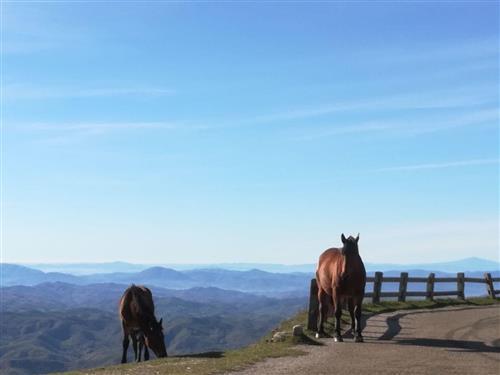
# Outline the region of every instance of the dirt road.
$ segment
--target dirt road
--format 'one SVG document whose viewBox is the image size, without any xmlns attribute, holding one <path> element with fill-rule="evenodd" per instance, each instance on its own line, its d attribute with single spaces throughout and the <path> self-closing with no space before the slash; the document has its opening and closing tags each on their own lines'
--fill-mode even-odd
<svg viewBox="0 0 500 375">
<path fill-rule="evenodd" d="M 331 339 L 320 339 L 326 346 L 299 346 L 308 353 L 306 356 L 269 359 L 231 375 L 282 374 L 310 375 L 317 374 L 438 374 L 500 374 L 500 305 L 484 307 L 459 307 L 434 310 L 421 310 L 381 314 L 368 319 L 364 333 L 365 343 L 354 343 L 352 338 L 346 338 L 343 343 L 336 343 Z"/>
</svg>

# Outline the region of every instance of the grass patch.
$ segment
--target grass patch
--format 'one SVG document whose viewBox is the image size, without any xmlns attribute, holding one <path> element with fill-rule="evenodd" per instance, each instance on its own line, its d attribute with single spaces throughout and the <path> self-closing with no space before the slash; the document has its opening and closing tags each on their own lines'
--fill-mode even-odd
<svg viewBox="0 0 500 375">
<path fill-rule="evenodd" d="M 303 311 L 292 318 L 282 322 L 278 330 L 288 332 L 283 342 L 270 342 L 272 332 L 258 342 L 245 348 L 223 352 L 212 352 L 158 359 L 138 364 L 134 363 L 116 366 L 71 372 L 68 374 L 88 374 L 92 373 L 103 374 L 169 374 L 174 375 L 186 374 L 205 375 L 222 373 L 227 371 L 240 369 L 268 358 L 303 355 L 305 353 L 295 346 L 298 344 L 323 345 L 313 338 L 315 333 L 304 329 L 304 336 L 294 338 L 291 334 L 292 327 L 298 323 L 306 327 L 308 315 L 307 311 Z M 453 306 L 478 306 L 498 304 L 499 300 L 487 298 L 475 298 L 462 301 L 455 299 L 440 299 L 433 301 L 414 301 L 400 302 L 386 301 L 376 304 L 368 303 L 363 305 L 363 314 L 369 316 L 376 314 L 399 310 L 430 309 Z M 334 327 L 330 319 L 325 327 L 327 333 Z M 348 315 L 343 315 L 342 320 L 346 323 L 350 322 Z"/>
<path fill-rule="evenodd" d="M 465 300 L 451 299 L 437 299 L 433 301 L 423 300 L 412 300 L 404 302 L 390 301 L 384 301 L 377 304 L 367 303 L 363 305 L 363 311 L 371 314 L 395 311 L 399 310 L 420 309 L 425 308 L 429 309 L 453 306 L 479 306 L 496 304 L 500 302 L 498 299 L 493 299 L 484 297 L 486 298 L 473 298 Z"/>
<path fill-rule="evenodd" d="M 222 373 L 231 370 L 236 370 L 267 358 L 290 356 L 297 356 L 305 353 L 294 348 L 295 344 L 291 339 L 286 341 L 277 343 L 260 342 L 242 349 L 219 352 L 202 353 L 190 356 L 172 357 L 165 359 L 158 359 L 138 364 L 132 363 L 123 365 L 72 372 L 68 374 L 87 374 L 91 373 L 104 374 L 169 374 L 173 375 L 182 374 L 191 374 L 204 375 Z"/>
</svg>

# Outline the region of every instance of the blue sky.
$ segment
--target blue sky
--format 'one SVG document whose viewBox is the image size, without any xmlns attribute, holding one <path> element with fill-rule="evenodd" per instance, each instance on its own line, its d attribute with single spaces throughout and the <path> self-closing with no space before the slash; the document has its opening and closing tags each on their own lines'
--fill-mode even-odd
<svg viewBox="0 0 500 375">
<path fill-rule="evenodd" d="M 340 233 L 361 234 L 360 247 L 363 258 L 371 262 L 431 262 L 474 256 L 499 259 L 499 48 L 499 2 L 371 2 L 263 3 L 70 2 L 30 3 L 11 2 L 2 4 L 3 80 L 3 262 L 63 262 L 120 260 L 144 263 L 253 262 L 312 263 L 326 247 L 340 245 Z"/>
</svg>

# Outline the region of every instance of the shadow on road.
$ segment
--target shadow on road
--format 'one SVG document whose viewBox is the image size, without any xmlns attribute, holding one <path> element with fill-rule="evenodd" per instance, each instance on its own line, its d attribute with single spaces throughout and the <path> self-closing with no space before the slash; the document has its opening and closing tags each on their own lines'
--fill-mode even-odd
<svg viewBox="0 0 500 375">
<path fill-rule="evenodd" d="M 445 348 L 454 349 L 460 349 L 460 351 L 472 352 L 489 353 L 500 353 L 500 347 L 495 347 L 489 346 L 479 341 L 454 340 L 446 339 L 415 338 L 411 339 L 396 339 L 395 343 L 403 345 L 411 345 L 431 347 Z"/>
<path fill-rule="evenodd" d="M 443 348 L 454 349 L 458 351 L 486 353 L 500 353 L 500 347 L 494 343 L 494 346 L 487 345 L 483 342 L 479 341 L 460 340 L 456 340 L 448 338 L 443 339 L 429 338 L 399 338 L 395 336 L 400 334 L 402 327 L 400 323 L 401 318 L 411 314 L 428 313 L 424 311 L 420 312 L 411 312 L 398 314 L 391 316 L 386 319 L 387 329 L 382 336 L 377 339 L 386 341 L 391 340 L 396 344 L 403 345 L 410 345 Z M 410 328 L 405 328 L 405 331 L 409 329 L 414 330 Z M 463 310 L 465 309 L 457 309 L 457 311 Z"/>
<path fill-rule="evenodd" d="M 398 314 L 387 318 L 386 322 L 387 326 L 387 329 L 382 336 L 379 337 L 379 340 L 390 340 L 394 338 L 395 336 L 399 334 L 402 328 L 399 321 L 403 317 L 409 314 L 405 313 L 402 313 L 404 314 Z"/>
<path fill-rule="evenodd" d="M 379 337 L 379 340 L 392 340 L 395 336 L 399 334 L 402 328 L 400 324 L 400 319 L 408 315 L 423 314 L 443 313 L 438 309 L 434 310 L 412 311 L 405 312 L 391 316 L 386 319 L 386 323 L 388 327 L 386 331 L 383 335 Z M 462 311 L 471 309 L 471 307 L 465 307 L 463 308 L 458 308 L 452 310 L 454 311 Z M 483 307 L 475 307 L 475 309 L 479 309 Z M 490 306 L 486 306 L 482 308 L 487 308 Z M 405 328 L 406 330 L 409 328 Z"/>
</svg>

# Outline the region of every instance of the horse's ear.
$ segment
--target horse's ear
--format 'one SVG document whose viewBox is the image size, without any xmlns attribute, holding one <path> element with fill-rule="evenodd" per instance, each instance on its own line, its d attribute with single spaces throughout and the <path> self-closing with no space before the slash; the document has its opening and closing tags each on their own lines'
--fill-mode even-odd
<svg viewBox="0 0 500 375">
<path fill-rule="evenodd" d="M 359 232 L 355 240 L 356 242 L 356 244 L 359 240 L 359 236 L 360 238 Z"/>
<path fill-rule="evenodd" d="M 343 244 L 345 244 L 346 240 L 346 239 L 343 233 L 342 232 L 341 239 Z"/>
<path fill-rule="evenodd" d="M 161 318 L 159 322 L 160 327 L 162 324 L 163 318 Z"/>
</svg>

